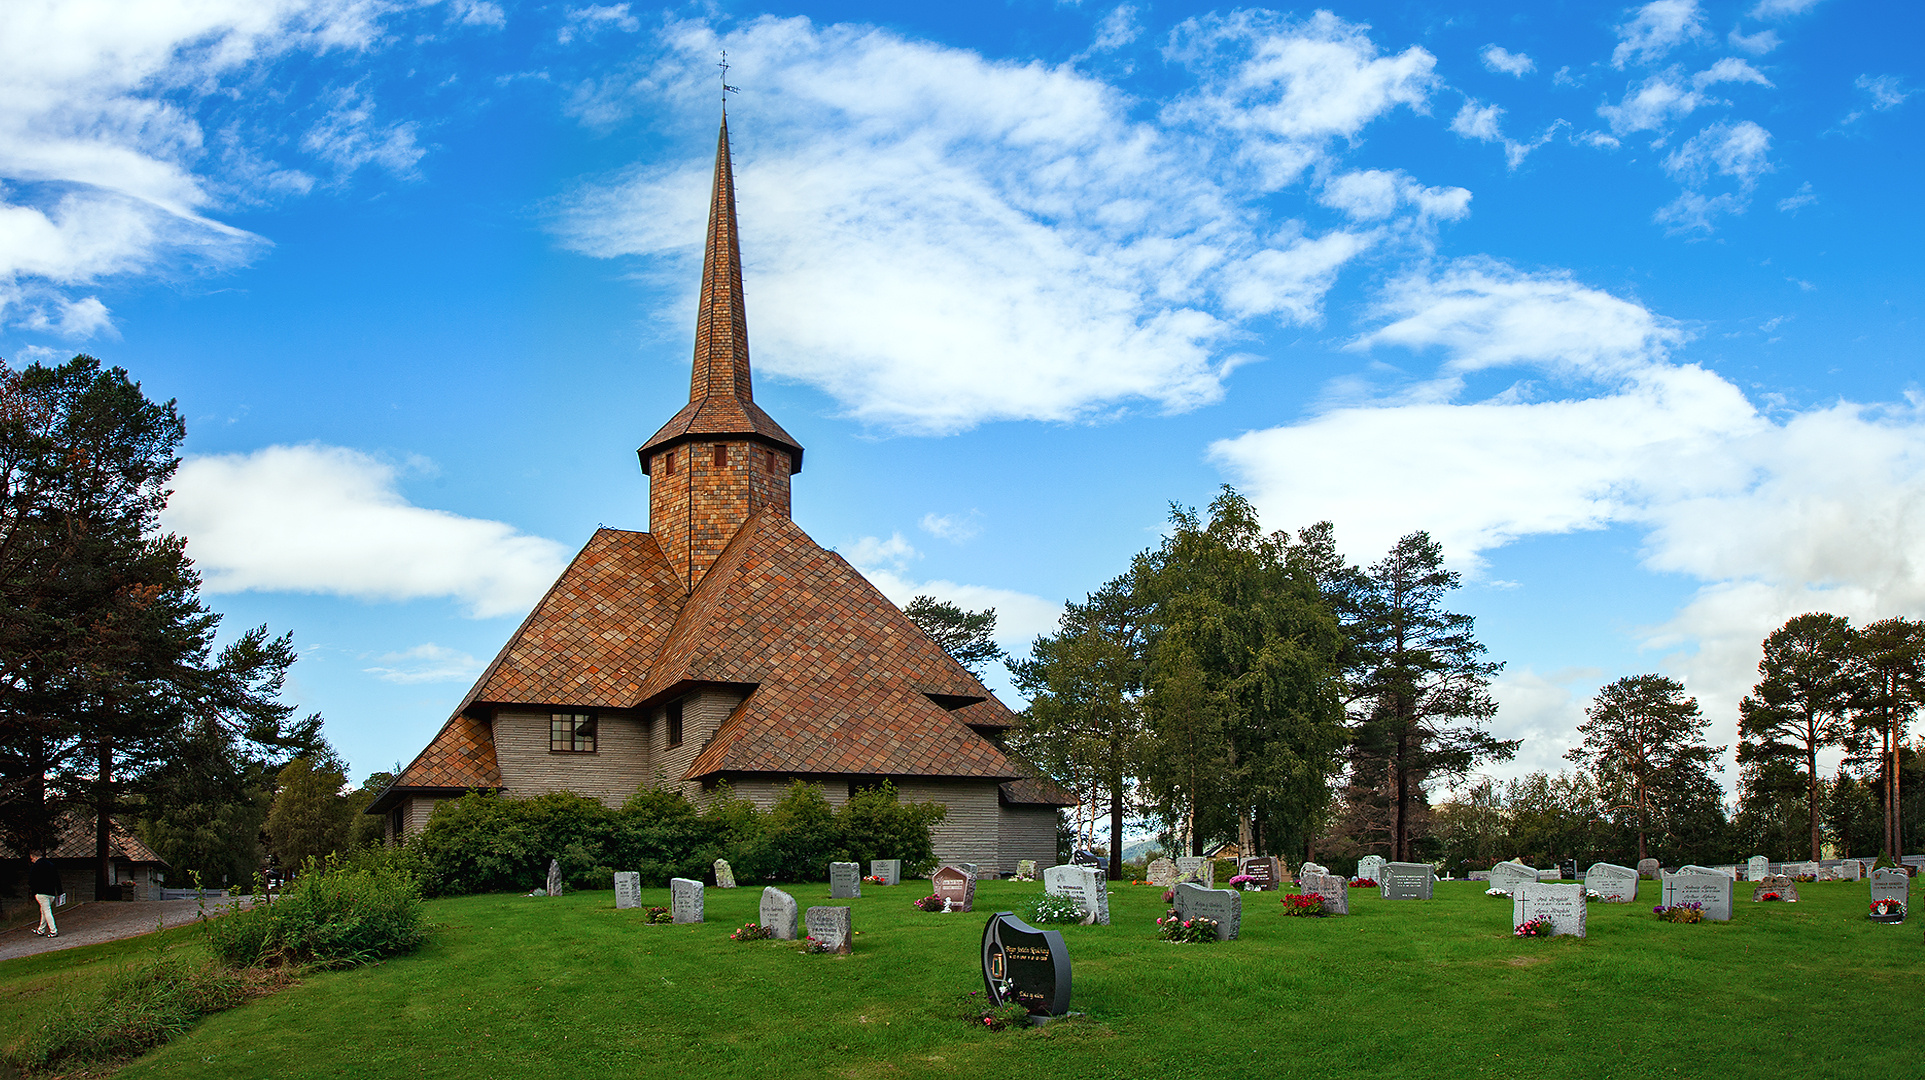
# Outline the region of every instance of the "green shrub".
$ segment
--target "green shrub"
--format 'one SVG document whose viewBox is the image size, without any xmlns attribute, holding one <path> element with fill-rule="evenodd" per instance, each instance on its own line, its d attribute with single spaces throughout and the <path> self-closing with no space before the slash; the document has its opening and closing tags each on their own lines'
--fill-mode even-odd
<svg viewBox="0 0 1925 1080">
<path fill-rule="evenodd" d="M 349 966 L 411 951 L 427 937 L 421 895 L 415 878 L 395 871 L 354 869 L 332 860 L 324 867 L 311 862 L 303 873 L 276 898 L 209 922 L 209 946 L 218 958 L 232 966 L 311 964 L 329 967 Z"/>
<path fill-rule="evenodd" d="M 931 828 L 946 818 L 946 807 L 936 802 L 902 803 L 892 783 L 885 781 L 879 786 L 854 793 L 836 814 L 845 860 L 864 864 L 877 859 L 901 859 L 905 876 L 920 877 L 934 869 Z"/>
<path fill-rule="evenodd" d="M 117 972 L 98 993 L 71 996 L 51 1007 L 44 1022 L 6 1050 L 7 1062 L 25 1070 L 43 1070 L 128 1059 L 184 1033 L 204 1016 L 239 1005 L 245 993 L 239 976 L 209 964 L 169 958 Z"/>
</svg>

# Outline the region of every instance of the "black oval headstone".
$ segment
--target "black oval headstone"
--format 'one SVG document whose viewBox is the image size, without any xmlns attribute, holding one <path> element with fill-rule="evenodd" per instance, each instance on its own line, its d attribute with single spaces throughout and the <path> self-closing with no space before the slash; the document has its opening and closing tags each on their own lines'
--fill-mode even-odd
<svg viewBox="0 0 1925 1080">
<path fill-rule="evenodd" d="M 1071 964 L 1060 932 L 1039 930 L 1008 912 L 997 912 L 985 926 L 982 951 L 983 971 L 988 996 L 993 1004 L 1012 1002 L 1025 1006 L 1032 1015 L 1061 1016 L 1068 1011 L 1071 994 Z"/>
</svg>

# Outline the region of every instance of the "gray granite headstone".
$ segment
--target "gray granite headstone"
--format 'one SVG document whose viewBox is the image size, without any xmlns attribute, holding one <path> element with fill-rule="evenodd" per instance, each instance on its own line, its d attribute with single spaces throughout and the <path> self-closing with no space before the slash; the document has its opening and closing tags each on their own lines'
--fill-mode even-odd
<svg viewBox="0 0 1925 1080">
<path fill-rule="evenodd" d="M 1240 859 L 1240 873 L 1253 879 L 1244 887 L 1261 891 L 1273 890 L 1279 887 L 1283 877 L 1281 862 L 1276 857 L 1253 856 Z"/>
<path fill-rule="evenodd" d="M 1600 862 L 1592 865 L 1585 874 L 1584 887 L 1587 892 L 1596 894 L 1601 902 L 1622 903 L 1634 903 L 1637 896 L 1638 875 L 1635 870 L 1619 865 Z"/>
<path fill-rule="evenodd" d="M 1184 920 L 1200 917 L 1217 921 L 1217 940 L 1231 940 L 1239 937 L 1241 917 L 1241 896 L 1237 891 L 1212 889 L 1190 882 L 1181 882 L 1175 886 L 1174 908 Z"/>
<path fill-rule="evenodd" d="M 736 882 L 730 865 L 725 859 L 716 859 L 713 865 L 717 888 L 732 889 L 736 887 Z"/>
<path fill-rule="evenodd" d="M 1386 900 L 1431 900 L 1436 872 L 1430 864 L 1392 862 L 1386 864 L 1380 886 L 1381 897 Z"/>
<path fill-rule="evenodd" d="M 1356 876 L 1361 879 L 1366 879 L 1374 881 L 1381 885 L 1383 879 L 1384 867 L 1388 864 L 1382 856 L 1374 855 L 1368 855 L 1361 859 L 1358 864 Z"/>
<path fill-rule="evenodd" d="M 1733 879 L 1727 875 L 1715 872 L 1702 873 L 1681 871 L 1677 874 L 1661 873 L 1661 904 L 1668 907 L 1686 903 L 1702 903 L 1705 917 L 1708 921 L 1729 921 L 1731 917 Z"/>
<path fill-rule="evenodd" d="M 1885 867 L 1874 870 L 1870 877 L 1870 899 L 1874 901 L 1885 899 L 1895 899 L 1909 907 L 1909 889 L 1910 877 L 1906 870 L 1898 867 Z"/>
<path fill-rule="evenodd" d="M 892 859 L 886 860 L 878 859 L 870 861 L 870 876 L 881 878 L 884 885 L 893 886 L 900 884 L 901 874 L 901 859 Z"/>
<path fill-rule="evenodd" d="M 1146 879 L 1151 885 L 1167 888 L 1176 883 L 1177 871 L 1174 861 L 1166 857 L 1160 857 L 1151 861 L 1146 868 Z"/>
<path fill-rule="evenodd" d="M 615 898 L 615 905 L 618 910 L 632 909 L 640 906 L 639 889 L 639 872 L 614 872 L 613 879 Z"/>
<path fill-rule="evenodd" d="M 1058 865 L 1044 871 L 1045 894 L 1055 896 L 1066 896 L 1076 900 L 1086 914 L 1086 924 L 1110 925 L 1110 917 L 1106 879 L 1092 868 L 1074 865 Z"/>
<path fill-rule="evenodd" d="M 1324 873 L 1306 873 L 1301 876 L 1301 889 L 1304 894 L 1319 894 L 1322 898 L 1321 908 L 1327 915 L 1348 915 L 1348 880 L 1341 876 Z"/>
<path fill-rule="evenodd" d="M 1522 883 L 1513 894 L 1513 929 L 1532 919 L 1545 918 L 1551 922 L 1550 936 L 1568 935 L 1585 938 L 1587 911 L 1584 885 L 1577 884 Z"/>
<path fill-rule="evenodd" d="M 1746 871 L 1746 879 L 1754 882 L 1762 880 L 1770 875 L 1769 860 L 1764 856 L 1760 855 L 1751 857 L 1747 862 Z"/>
<path fill-rule="evenodd" d="M 1637 871 L 1640 879 L 1658 879 L 1661 872 L 1661 866 L 1657 859 L 1647 858 L 1639 861 L 1637 865 Z"/>
<path fill-rule="evenodd" d="M 1693 864 L 1688 864 L 1679 868 L 1678 874 L 1694 874 L 1725 877 L 1735 880 L 1735 875 L 1720 869 Z"/>
<path fill-rule="evenodd" d="M 833 862 L 829 864 L 830 899 L 852 899 L 861 897 L 861 881 L 860 864 L 853 862 Z"/>
<path fill-rule="evenodd" d="M 552 858 L 546 877 L 545 894 L 551 897 L 559 897 L 562 893 L 562 879 L 558 860 Z"/>
<path fill-rule="evenodd" d="M 1861 879 L 1863 875 L 1863 865 L 1859 860 L 1852 859 L 1843 861 L 1837 869 L 1840 880 L 1856 881 Z"/>
<path fill-rule="evenodd" d="M 772 887 L 765 887 L 759 904 L 759 923 L 773 931 L 775 939 L 792 940 L 797 937 L 798 913 L 798 902 L 788 893 Z"/>
<path fill-rule="evenodd" d="M 702 881 L 678 877 L 670 879 L 671 916 L 675 924 L 704 922 L 704 910 L 705 890 Z"/>
<path fill-rule="evenodd" d="M 846 954 L 852 952 L 852 909 L 845 906 L 813 906 L 807 909 L 804 920 L 807 936 L 839 953 Z"/>
<path fill-rule="evenodd" d="M 1800 900 L 1794 879 L 1782 876 L 1767 876 L 1759 881 L 1754 889 L 1753 902 L 1763 902 L 1766 893 L 1776 893 L 1780 901 L 1793 902 Z"/>
<path fill-rule="evenodd" d="M 943 864 L 931 874 L 932 893 L 948 902 L 948 911 L 972 911 L 976 880 L 974 874 L 955 864 Z"/>
<path fill-rule="evenodd" d="M 1186 856 L 1176 859 L 1176 869 L 1179 877 L 1188 875 L 1195 881 L 1203 883 L 1206 888 L 1214 886 L 1214 861 L 1204 857 L 1194 856 Z"/>
<path fill-rule="evenodd" d="M 1517 886 L 1524 883 L 1536 883 L 1539 879 L 1537 870 L 1519 863 L 1506 861 L 1495 864 L 1490 871 L 1489 888 L 1499 889 L 1514 896 Z"/>
</svg>

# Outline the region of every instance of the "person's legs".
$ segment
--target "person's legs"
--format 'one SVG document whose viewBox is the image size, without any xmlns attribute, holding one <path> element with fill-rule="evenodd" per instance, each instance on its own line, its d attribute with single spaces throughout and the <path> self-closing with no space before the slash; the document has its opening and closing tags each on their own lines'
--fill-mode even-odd
<svg viewBox="0 0 1925 1080">
<path fill-rule="evenodd" d="M 41 913 L 40 924 L 35 932 L 49 935 L 57 935 L 57 928 L 53 913 L 54 896 L 47 894 L 35 894 Z"/>
</svg>

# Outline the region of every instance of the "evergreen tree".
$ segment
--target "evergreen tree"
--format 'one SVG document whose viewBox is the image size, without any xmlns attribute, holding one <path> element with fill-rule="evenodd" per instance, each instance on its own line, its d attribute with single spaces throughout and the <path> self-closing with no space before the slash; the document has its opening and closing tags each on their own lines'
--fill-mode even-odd
<svg viewBox="0 0 1925 1080">
<path fill-rule="evenodd" d="M 1911 720 L 1925 703 L 1925 623 L 1901 618 L 1887 618 L 1866 625 L 1855 634 L 1850 706 L 1855 727 L 1878 740 L 1881 789 L 1878 797 L 1885 810 L 1880 852 L 1896 856 L 1903 852 L 1902 787 L 1898 756 Z"/>
<path fill-rule="evenodd" d="M 987 664 L 1007 660 L 1005 653 L 993 640 L 996 622 L 995 608 L 978 611 L 967 611 L 948 601 L 939 601 L 928 595 L 917 595 L 903 610 L 931 639 L 962 666 L 979 679 L 983 678 Z"/>
<path fill-rule="evenodd" d="M 271 852 L 281 870 L 290 874 L 299 872 L 311 860 L 319 860 L 348 850 L 351 824 L 349 802 L 342 792 L 346 782 L 338 761 L 317 754 L 317 758 L 298 756 L 281 768 L 276 778 L 277 789 L 265 824 Z"/>
<path fill-rule="evenodd" d="M 1804 784 L 1810 859 L 1821 858 L 1821 808 L 1817 759 L 1823 749 L 1854 744 L 1854 730 L 1847 718 L 1853 679 L 1854 634 L 1844 617 L 1812 612 L 1794 617 L 1764 640 L 1764 656 L 1759 665 L 1761 679 L 1740 705 L 1740 765 L 1757 765 L 1762 777 L 1791 769 Z M 1772 778 L 1782 786 L 1782 774 Z"/>
<path fill-rule="evenodd" d="M 1587 721 L 1577 727 L 1583 741 L 1565 756 L 1589 770 L 1597 779 L 1613 809 L 1627 808 L 1635 821 L 1637 859 L 1646 859 L 1654 813 L 1660 813 L 1721 768 L 1715 761 L 1728 747 L 1713 747 L 1702 742 L 1707 723 L 1695 699 L 1686 695 L 1682 684 L 1659 674 L 1622 677 L 1600 690 L 1586 711 Z"/>
</svg>

